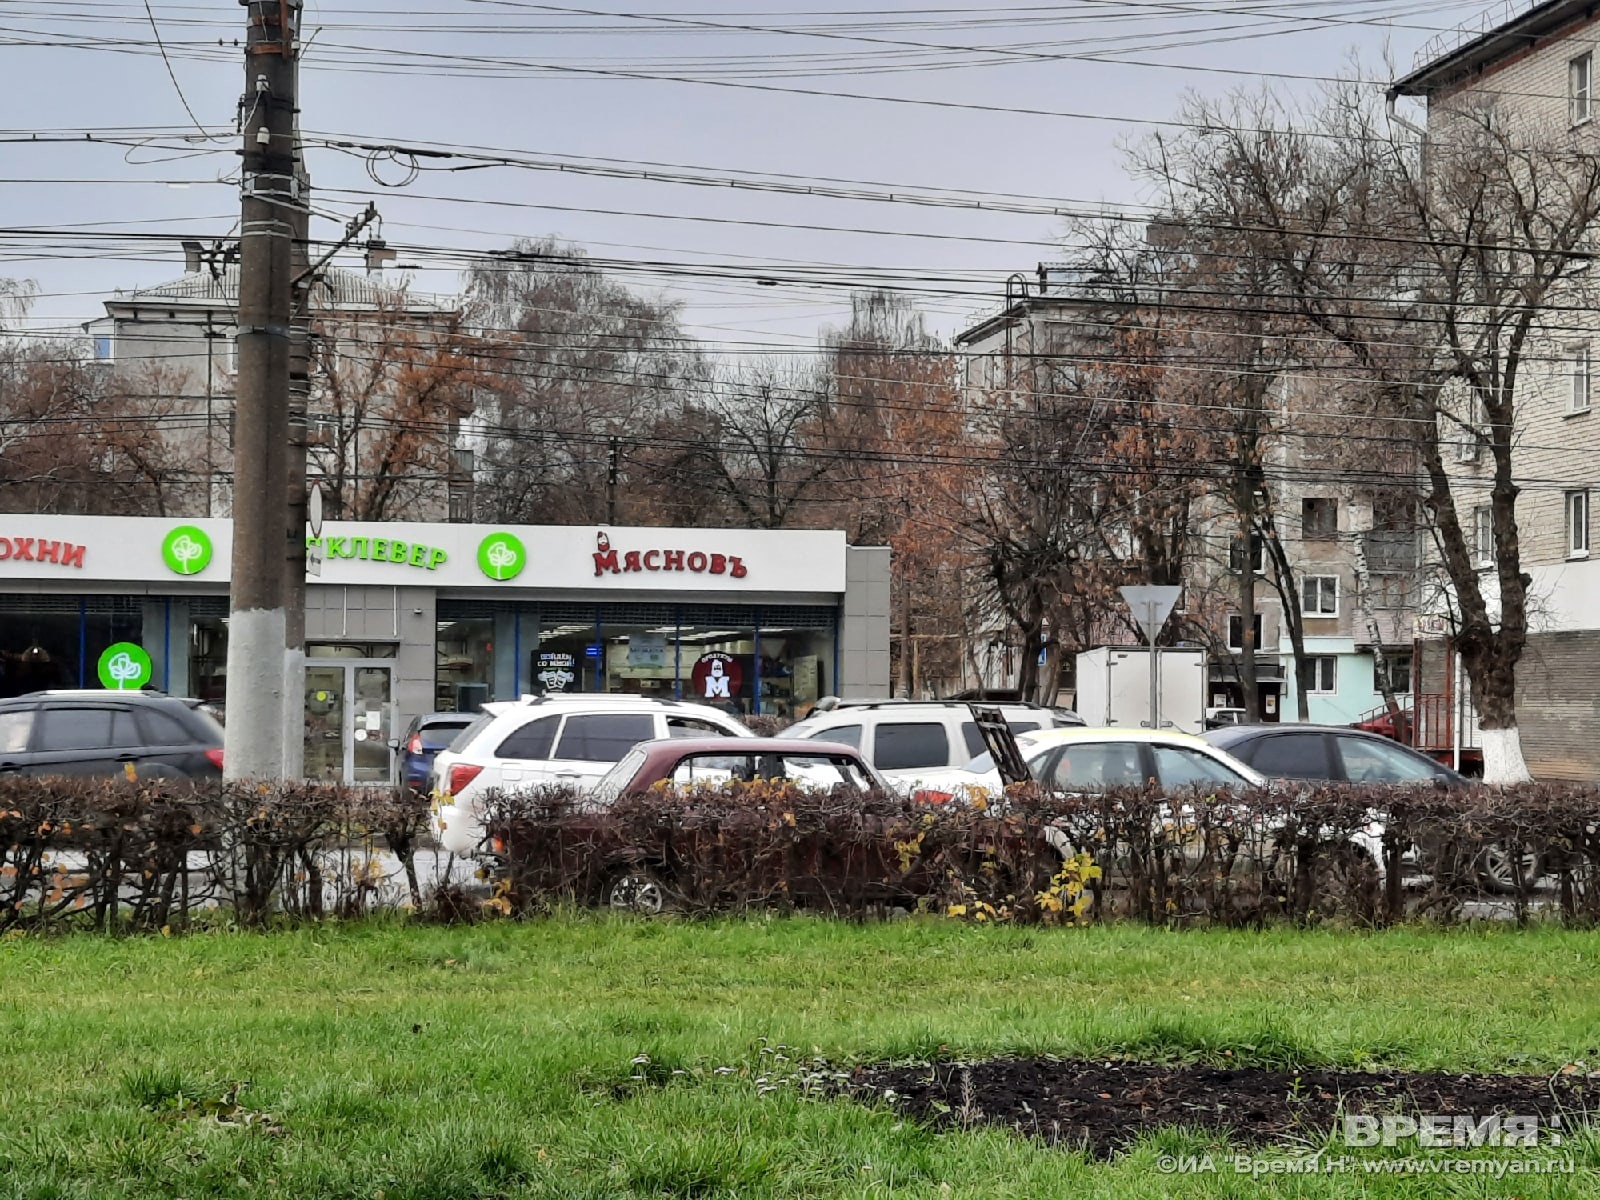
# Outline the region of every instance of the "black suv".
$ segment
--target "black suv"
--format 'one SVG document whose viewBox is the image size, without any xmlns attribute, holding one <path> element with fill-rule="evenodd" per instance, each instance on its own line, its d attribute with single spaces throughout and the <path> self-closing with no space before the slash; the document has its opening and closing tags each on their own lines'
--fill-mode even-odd
<svg viewBox="0 0 1600 1200">
<path fill-rule="evenodd" d="M 0 774 L 113 776 L 128 773 L 140 778 L 217 778 L 222 774 L 222 726 L 194 700 L 174 698 L 159 693 L 85 690 L 37 692 L 0 701 Z"/>
</svg>

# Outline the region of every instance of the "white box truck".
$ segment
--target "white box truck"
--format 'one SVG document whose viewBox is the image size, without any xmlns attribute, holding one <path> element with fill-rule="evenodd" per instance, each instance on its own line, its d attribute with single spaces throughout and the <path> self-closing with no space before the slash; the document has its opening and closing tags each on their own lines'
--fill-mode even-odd
<svg viewBox="0 0 1600 1200">
<path fill-rule="evenodd" d="M 1076 710 L 1090 726 L 1148 727 L 1150 711 L 1150 650 L 1145 647 L 1103 647 L 1076 655 L 1077 680 Z M 1198 734 L 1204 728 L 1207 670 L 1206 654 L 1202 649 L 1160 648 L 1157 687 L 1160 727 Z"/>
</svg>

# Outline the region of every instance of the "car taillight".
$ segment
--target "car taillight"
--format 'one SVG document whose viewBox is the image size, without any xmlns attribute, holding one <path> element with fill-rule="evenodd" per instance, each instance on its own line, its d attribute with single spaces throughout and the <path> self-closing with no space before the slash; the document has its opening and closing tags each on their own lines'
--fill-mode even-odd
<svg viewBox="0 0 1600 1200">
<path fill-rule="evenodd" d="M 483 768 L 477 765 L 460 764 L 450 767 L 448 778 L 448 790 L 451 795 L 459 795 L 481 772 Z"/>
<path fill-rule="evenodd" d="M 220 748 L 208 748 L 203 752 L 208 761 L 220 771 L 223 767 L 224 757 L 224 751 Z"/>
<path fill-rule="evenodd" d="M 413 754 L 421 754 L 424 750 L 423 742 L 419 734 L 414 734 L 409 740 L 406 747 L 407 752 Z"/>
<path fill-rule="evenodd" d="M 934 804 L 945 804 L 950 802 L 954 797 L 953 793 L 949 792 L 924 789 L 918 789 L 913 794 L 913 803 Z"/>
</svg>

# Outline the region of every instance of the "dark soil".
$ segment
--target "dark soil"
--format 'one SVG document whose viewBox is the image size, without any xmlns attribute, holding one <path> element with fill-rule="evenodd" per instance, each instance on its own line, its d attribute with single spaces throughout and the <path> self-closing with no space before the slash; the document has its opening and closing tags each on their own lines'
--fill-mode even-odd
<svg viewBox="0 0 1600 1200">
<path fill-rule="evenodd" d="M 1159 1065 L 1043 1058 L 925 1065 L 857 1068 L 850 1084 L 858 1099 L 883 1098 L 916 1119 L 941 1127 L 1003 1126 L 1045 1141 L 1083 1147 L 1096 1157 L 1106 1157 L 1154 1128 L 1180 1126 L 1213 1130 L 1243 1146 L 1298 1138 L 1325 1143 L 1342 1113 L 1467 1115 L 1538 1115 L 1543 1129 L 1558 1115 L 1563 1129 L 1582 1124 L 1589 1109 L 1600 1109 L 1600 1079 L 1574 1074 L 1519 1076 L 1215 1067 L 1204 1065 Z"/>
</svg>

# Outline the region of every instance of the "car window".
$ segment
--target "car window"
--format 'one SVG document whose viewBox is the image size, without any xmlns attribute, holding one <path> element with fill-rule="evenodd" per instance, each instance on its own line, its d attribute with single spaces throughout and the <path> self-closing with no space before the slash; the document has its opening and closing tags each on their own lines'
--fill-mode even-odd
<svg viewBox="0 0 1600 1200">
<path fill-rule="evenodd" d="M 1245 752 L 1239 755 L 1260 773 L 1269 777 L 1311 780 L 1327 780 L 1331 778 L 1323 733 L 1277 733 L 1245 743 L 1238 748 Z"/>
<path fill-rule="evenodd" d="M 591 800 L 606 803 L 614 802 L 621 795 L 624 788 L 632 781 L 647 757 L 645 751 L 636 747 L 626 755 L 603 776 L 590 793 Z"/>
<path fill-rule="evenodd" d="M 1249 786 L 1248 780 L 1223 764 L 1200 751 L 1186 747 L 1154 746 L 1153 750 L 1157 774 L 1162 785 L 1168 787 L 1204 786 L 1213 784 L 1232 787 Z"/>
<path fill-rule="evenodd" d="M 139 712 L 139 720 L 143 727 L 147 744 L 155 746 L 185 746 L 193 744 L 195 740 L 193 736 L 179 721 L 170 714 L 147 708 Z"/>
<path fill-rule="evenodd" d="M 457 753 L 463 751 L 496 719 L 495 714 L 484 712 L 478 716 L 449 743 L 448 750 Z"/>
<path fill-rule="evenodd" d="M 961 731 L 965 744 L 968 760 L 986 752 L 986 746 L 981 731 L 974 721 L 966 721 L 961 724 Z"/>
<path fill-rule="evenodd" d="M 0 713 L 0 753 L 22 753 L 27 751 L 32 730 L 34 713 L 30 710 L 18 710 Z"/>
<path fill-rule="evenodd" d="M 1041 728 L 1040 723 L 1036 721 L 1008 721 L 1007 723 L 1010 730 L 1014 736 L 1023 733 L 1036 731 Z"/>
<path fill-rule="evenodd" d="M 1335 736 L 1334 740 L 1343 763 L 1345 776 L 1350 782 L 1397 783 L 1428 781 L 1441 777 L 1441 773 L 1434 763 L 1401 747 L 1373 739 Z"/>
<path fill-rule="evenodd" d="M 648 713 L 634 714 L 580 714 L 567 717 L 554 757 L 560 760 L 616 763 L 641 741 L 652 739 L 656 733 L 654 716 Z"/>
<path fill-rule="evenodd" d="M 1088 743 L 1075 742 L 1060 749 L 1060 754 L 1048 771 L 1045 785 L 1055 790 L 1076 791 L 1093 791 L 1122 786 L 1138 786 L 1144 783 L 1139 744 L 1130 742 Z"/>
<path fill-rule="evenodd" d="M 132 748 L 140 745 L 139 735 L 131 714 L 123 710 L 100 708 L 50 708 L 41 711 L 38 751 L 59 751 Z"/>
<path fill-rule="evenodd" d="M 878 724 L 875 734 L 874 762 L 880 770 L 912 769 L 948 765 L 950 758 L 949 740 L 943 724 L 927 722 L 896 722 Z"/>
<path fill-rule="evenodd" d="M 439 720 L 419 723 L 417 732 L 422 738 L 425 749 L 439 749 L 449 745 L 458 735 L 472 723 L 470 719 L 464 718 L 457 721 L 445 721 Z"/>
<path fill-rule="evenodd" d="M 784 736 L 798 736 L 810 740 L 816 740 L 843 744 L 859 749 L 861 744 L 862 728 L 861 724 L 851 724 L 831 728 L 810 730 L 797 735 L 792 728 L 785 732 Z"/>
<path fill-rule="evenodd" d="M 496 749 L 495 756 L 504 759 L 527 760 L 549 760 L 552 756 L 552 749 L 560 720 L 559 716 L 551 715 L 528 722 L 507 736 Z"/>
<path fill-rule="evenodd" d="M 679 716 L 667 716 L 668 737 L 686 738 L 691 737 L 718 736 L 730 737 L 735 735 L 724 727 L 713 722 L 699 718 Z"/>
</svg>

